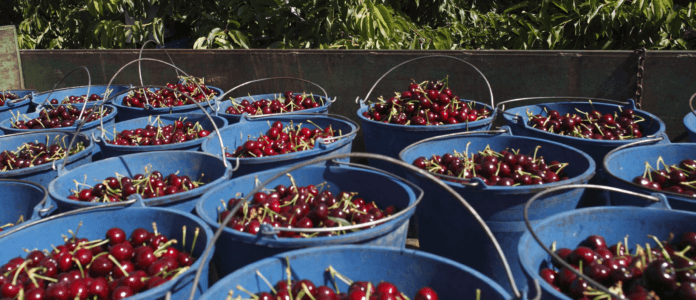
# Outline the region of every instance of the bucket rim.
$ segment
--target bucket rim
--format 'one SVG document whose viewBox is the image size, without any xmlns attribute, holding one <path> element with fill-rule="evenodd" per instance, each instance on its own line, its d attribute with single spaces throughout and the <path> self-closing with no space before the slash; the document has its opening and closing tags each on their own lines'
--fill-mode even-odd
<svg viewBox="0 0 696 300">
<path fill-rule="evenodd" d="M 291 248 L 306 247 L 304 244 L 311 244 L 323 242 L 341 242 L 340 239 L 347 239 L 361 233 L 369 236 L 364 239 L 368 239 L 384 235 L 383 231 L 389 226 L 395 228 L 408 221 L 415 212 L 415 205 L 410 211 L 399 217 L 371 228 L 367 228 L 359 231 L 337 236 L 325 237 L 315 237 L 298 239 L 279 237 L 272 235 L 265 237 L 235 230 L 228 227 L 223 228 L 223 233 L 233 236 L 235 242 L 240 242 L 268 247 L 267 242 L 272 242 L 275 247 Z M 220 191 L 228 190 L 230 186 L 239 181 L 247 180 L 251 178 L 257 178 L 259 173 L 252 173 L 240 177 L 234 178 L 210 190 L 197 201 L 195 210 L 197 215 L 214 230 L 218 230 L 221 226 L 217 221 L 217 214 L 214 219 L 210 216 L 209 211 L 204 209 L 204 204 L 210 201 L 219 202 L 219 199 L 212 198 L 210 195 Z M 409 196 L 409 205 L 416 201 L 416 193 L 413 188 L 402 182 L 385 174 L 367 169 L 341 165 L 310 165 L 297 170 L 308 169 L 315 169 L 322 172 L 328 169 L 338 169 L 360 171 L 368 172 L 385 178 L 391 180 L 403 188 Z M 263 171 L 264 173 L 268 173 L 272 172 L 277 173 L 283 171 L 282 168 Z"/>
<path fill-rule="evenodd" d="M 0 172 L 0 179 L 10 179 L 16 176 L 21 176 L 41 172 L 48 170 L 53 170 L 53 163 L 47 164 L 21 169 L 5 171 L 6 172 Z M 68 161 L 68 164 L 72 163 L 85 157 L 91 155 L 94 149 L 95 145 L 94 141 L 90 139 L 87 135 L 83 133 L 77 134 L 89 142 L 85 149 L 73 155 L 67 157 Z M 54 134 L 64 134 L 69 135 L 74 134 L 73 132 L 55 131 L 48 131 L 34 132 L 21 136 L 24 138 L 30 139 L 35 135 L 44 136 Z M 56 168 L 65 161 L 65 157 L 64 159 L 56 160 L 55 163 Z M 6 136 L 0 136 L 0 141 L 5 137 L 20 137 L 8 135 Z M 10 149 L 0 149 L 0 152 Z"/>
<path fill-rule="evenodd" d="M 292 261 L 296 257 L 307 255 L 305 254 L 346 252 L 348 253 L 361 251 L 364 252 L 384 252 L 389 253 L 394 257 L 405 255 L 452 265 L 458 269 L 470 274 L 487 284 L 495 291 L 499 293 L 505 299 L 512 299 L 512 296 L 499 284 L 485 275 L 467 266 L 447 258 L 439 256 L 419 250 L 367 245 L 349 245 L 338 245 L 315 247 L 288 251 L 268 257 L 238 269 L 222 278 L 208 289 L 208 291 L 199 298 L 202 300 L 209 299 L 216 289 L 220 289 L 229 285 L 229 281 L 239 276 L 253 274 L 263 266 L 287 258 Z M 301 277 L 303 275 L 297 274 Z"/>
<path fill-rule="evenodd" d="M 389 128 L 393 130 L 408 131 L 440 131 L 457 129 L 461 128 L 478 127 L 493 123 L 498 110 L 484 103 L 472 100 L 463 99 L 463 101 L 469 101 L 487 107 L 491 112 L 490 117 L 472 122 L 467 122 L 455 124 L 431 125 L 401 125 L 371 120 L 363 116 L 362 113 L 366 111 L 370 107 L 374 105 L 374 103 L 359 108 L 356 113 L 364 127 L 367 124 L 380 127 Z"/>
<path fill-rule="evenodd" d="M 517 126 L 526 130 L 531 130 L 534 132 L 544 134 L 545 136 L 554 137 L 561 139 L 566 139 L 570 141 L 581 141 L 598 146 L 608 146 L 615 147 L 661 135 L 666 132 L 666 125 L 659 117 L 649 112 L 639 109 L 632 109 L 638 114 L 642 114 L 649 117 L 658 124 L 658 129 L 654 134 L 644 136 L 640 138 L 623 140 L 602 140 L 588 139 L 557 134 L 538 129 L 527 125 L 528 117 L 522 114 L 518 115 L 523 120 L 523 127 L 519 125 L 515 125 L 514 117 L 510 115 L 509 111 L 514 110 L 521 110 L 526 111 L 526 108 L 544 105 L 556 105 L 589 104 L 586 102 L 574 101 L 572 102 L 560 102 L 542 103 L 515 107 L 507 109 L 506 112 L 502 114 L 505 120 L 512 124 L 509 126 Z M 614 107 L 616 104 L 599 103 L 592 103 L 592 105 L 605 107 L 608 106 Z"/>
<path fill-rule="evenodd" d="M 535 194 L 539 192 L 553 187 L 582 182 L 586 182 L 596 174 L 597 170 L 596 162 L 586 153 L 574 147 L 549 140 L 524 136 L 520 136 L 504 134 L 480 136 L 475 132 L 469 135 L 457 136 L 444 135 L 440 141 L 456 139 L 470 139 L 474 138 L 489 139 L 501 138 L 533 141 L 539 145 L 548 144 L 567 149 L 574 152 L 584 158 L 589 163 L 589 168 L 582 173 L 568 179 L 552 183 L 545 183 L 541 185 L 524 185 L 508 187 L 504 186 L 495 186 L 487 185 L 481 181 L 475 180 L 475 182 L 481 185 L 481 190 L 496 191 L 501 191 L 519 194 L 520 189 L 528 193 Z M 401 151 L 398 158 L 403 162 L 411 164 L 404 159 L 408 150 L 412 151 L 419 148 L 426 147 L 425 144 L 421 144 L 417 142 L 408 146 Z M 442 181 L 453 187 L 462 188 L 477 188 L 468 186 L 458 183 L 445 180 Z M 421 174 L 416 174 L 420 180 L 424 178 Z M 437 139 L 440 137 L 435 137 L 432 139 Z M 428 147 L 433 147 L 430 143 Z M 435 173 L 432 175 L 438 177 Z"/>
<path fill-rule="evenodd" d="M 107 123 L 108 122 L 114 119 L 118 113 L 118 109 L 112 105 L 104 104 L 103 103 L 103 107 L 110 109 L 107 115 L 99 119 L 83 124 L 83 130 L 89 130 L 98 127 L 100 119 L 104 119 Z M 44 132 L 49 131 L 56 130 L 56 128 L 33 129 L 21 129 L 13 128 L 7 125 L 11 124 L 12 118 L 0 121 L 0 130 L 4 130 L 6 132 Z M 39 112 L 34 112 L 25 114 L 23 115 L 27 117 L 32 118 L 39 117 Z M 69 130 L 77 130 L 77 126 L 74 125 L 69 127 L 61 127 L 58 129 L 64 131 Z"/>
<path fill-rule="evenodd" d="M 66 175 L 78 173 L 86 168 L 96 165 L 107 165 L 115 161 L 120 160 L 125 157 L 129 158 L 137 156 L 152 156 L 161 155 L 165 156 L 174 154 L 207 156 L 221 161 L 220 166 L 225 170 L 221 176 L 197 188 L 184 192 L 147 199 L 143 199 L 143 203 L 148 204 L 155 202 L 147 207 L 156 207 L 160 208 L 162 202 L 169 204 L 177 203 L 185 201 L 192 201 L 194 197 L 201 195 L 213 188 L 220 183 L 228 179 L 231 174 L 231 170 L 230 166 L 225 167 L 219 157 L 210 154 L 197 151 L 152 151 L 150 152 L 142 152 L 113 157 L 98 161 L 89 163 L 68 171 L 52 180 L 47 187 L 50 197 L 61 206 L 66 205 L 81 207 L 101 206 L 109 203 L 101 202 L 95 203 L 71 200 L 56 190 L 56 186 L 61 179 L 66 177 Z"/>
</svg>

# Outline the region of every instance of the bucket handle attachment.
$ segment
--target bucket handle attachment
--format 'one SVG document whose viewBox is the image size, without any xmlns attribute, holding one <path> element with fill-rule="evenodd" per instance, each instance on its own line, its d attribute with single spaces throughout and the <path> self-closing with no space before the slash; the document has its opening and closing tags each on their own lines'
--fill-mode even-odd
<svg viewBox="0 0 696 300">
<path fill-rule="evenodd" d="M 11 234 L 29 227 L 46 222 L 64 217 L 94 210 L 126 207 L 138 201 L 139 200 L 133 199 L 128 199 L 130 200 L 119 202 L 112 202 L 107 204 L 96 206 L 91 206 L 69 211 L 52 216 L 32 222 L 19 226 L 14 226 L 12 230 L 7 231 L 0 234 L 0 239 L 5 237 Z"/>
<path fill-rule="evenodd" d="M 635 103 L 633 99 L 630 99 L 626 102 L 614 100 L 599 98 L 586 97 L 564 96 L 544 96 L 540 97 L 530 97 L 513 99 L 500 102 L 497 104 L 496 108 L 501 107 L 500 111 L 504 113 L 513 116 L 516 120 L 521 120 L 521 117 L 517 115 L 509 113 L 505 111 L 505 104 L 510 103 L 525 101 L 534 100 L 557 99 L 578 100 L 589 100 L 599 102 L 615 104 L 622 105 L 630 105 L 635 109 Z"/>
<path fill-rule="evenodd" d="M 500 129 L 494 130 L 472 131 L 461 132 L 442 135 L 429 138 L 416 142 L 410 145 L 405 148 L 399 153 L 399 157 L 403 160 L 406 151 L 411 148 L 420 144 L 427 142 L 451 137 L 466 136 L 477 134 L 506 134 L 512 135 L 509 126 L 504 126 Z M 456 182 L 465 186 L 475 187 L 479 185 L 480 181 L 478 180 L 473 180 L 469 178 L 461 178 L 453 176 L 448 175 L 432 174 L 436 177 L 442 179 L 455 180 Z"/>
<path fill-rule="evenodd" d="M 346 154 L 334 154 L 327 157 L 320 157 L 302 163 L 289 168 L 280 173 L 278 173 L 259 185 L 251 192 L 245 195 L 245 197 L 234 206 L 231 211 L 236 212 L 240 208 L 243 203 L 248 201 L 250 196 L 274 180 L 285 174 L 306 166 L 329 160 L 354 157 L 359 158 L 365 158 L 383 160 L 400 166 L 409 170 L 420 174 L 439 186 L 449 193 L 463 204 L 482 227 L 487 235 L 491 240 L 495 247 L 498 255 L 502 262 L 515 297 L 522 300 L 522 295 L 518 289 L 506 258 L 499 244 L 489 228 L 480 216 L 470 204 L 458 193 L 446 184 L 429 173 L 399 160 L 382 155 L 365 153 L 348 153 Z M 211 250 L 225 228 L 225 224 L 229 223 L 235 213 L 230 213 L 221 223 L 204 252 L 200 258 L 204 261 L 211 255 Z M 196 289 L 203 271 L 202 267 L 197 270 L 188 299 L 193 300 L 195 296 Z M 534 300 L 541 299 L 541 290 L 538 280 L 535 280 L 536 294 Z"/>
<path fill-rule="evenodd" d="M 476 67 L 472 64 L 462 59 L 456 57 L 443 55 L 430 55 L 428 56 L 423 56 L 414 58 L 401 63 L 395 66 L 382 75 L 372 87 L 368 92 L 363 101 L 358 100 L 360 98 L 356 99 L 356 103 L 365 103 L 375 88 L 381 81 L 385 77 L 390 73 L 396 69 L 404 65 L 417 60 L 428 58 L 434 58 L 436 57 L 453 59 L 464 63 L 473 68 L 482 77 L 486 84 L 488 88 L 489 93 L 491 102 L 491 107 L 495 108 L 493 92 L 490 84 L 485 75 Z"/>
<path fill-rule="evenodd" d="M 695 110 L 693 105 L 693 101 L 696 97 L 696 93 L 695 93 L 690 97 L 689 104 L 690 108 L 692 113 L 696 116 L 696 110 Z"/>
<path fill-rule="evenodd" d="M 661 198 L 651 195 L 646 195 L 618 188 L 598 185 L 586 184 L 571 184 L 547 189 L 531 197 L 525 205 L 523 214 L 525 223 L 531 235 L 542 248 L 557 262 L 596 288 L 608 294 L 613 298 L 618 299 L 626 299 L 625 297 L 617 295 L 601 284 L 590 278 L 584 275 L 579 271 L 574 268 L 548 248 L 535 232 L 529 219 L 529 209 L 532 203 L 546 194 L 566 189 L 585 188 L 596 189 L 622 193 L 643 198 L 655 202 L 660 202 Z"/>
<path fill-rule="evenodd" d="M 269 78 L 258 79 L 249 81 L 236 86 L 224 93 L 218 97 L 220 103 L 222 101 L 223 101 L 225 96 L 241 87 L 254 83 L 259 82 L 271 80 L 283 79 L 287 79 L 300 81 L 311 84 L 317 87 L 324 93 L 326 101 L 333 103 L 337 100 L 335 96 L 333 100 L 329 98 L 328 94 L 324 88 L 317 84 L 311 81 L 304 79 L 292 77 L 273 77 Z M 257 116 L 248 116 L 249 119 L 251 119 L 268 116 L 281 115 L 290 114 L 295 112 L 285 112 L 283 113 L 279 113 L 269 114 Z M 217 107 L 216 112 L 220 110 L 219 103 L 218 103 Z"/>
<path fill-rule="evenodd" d="M 90 95 L 91 83 L 91 76 L 88 68 L 84 66 L 79 67 L 74 69 L 69 72 L 56 84 L 54 86 L 50 93 L 47 96 L 39 107 L 43 107 L 46 103 L 52 94 L 63 81 L 70 75 L 77 70 L 84 69 L 88 76 L 87 97 L 84 102 L 82 106 L 78 120 L 82 120 L 82 117 L 86 108 L 87 103 Z M 107 88 L 104 97 L 106 99 L 108 95 L 108 86 Z"/>
</svg>

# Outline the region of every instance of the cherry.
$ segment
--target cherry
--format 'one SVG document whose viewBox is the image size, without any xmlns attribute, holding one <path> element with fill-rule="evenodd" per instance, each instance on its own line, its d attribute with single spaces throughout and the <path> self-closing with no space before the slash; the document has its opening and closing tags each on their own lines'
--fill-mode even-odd
<svg viewBox="0 0 696 300">
<path fill-rule="evenodd" d="M 596 251 L 598 249 L 603 248 L 607 248 L 607 245 L 605 240 L 602 236 L 596 235 L 590 235 L 585 241 L 586 245 L 592 249 Z"/>
<path fill-rule="evenodd" d="M 419 290 L 414 298 L 414 300 L 437 300 L 439 299 L 437 293 L 432 289 L 428 287 L 424 287 Z"/>
<path fill-rule="evenodd" d="M 546 268 L 545 268 L 541 270 L 540 275 L 541 276 L 543 280 L 552 285 L 554 285 L 555 280 L 556 278 L 557 272 L 553 270 Z"/>
</svg>

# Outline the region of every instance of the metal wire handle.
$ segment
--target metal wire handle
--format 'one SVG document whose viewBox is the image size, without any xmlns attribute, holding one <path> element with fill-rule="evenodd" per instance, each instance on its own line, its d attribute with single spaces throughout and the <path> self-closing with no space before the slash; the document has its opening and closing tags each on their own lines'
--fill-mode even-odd
<svg viewBox="0 0 696 300">
<path fill-rule="evenodd" d="M 534 195 L 525 205 L 523 214 L 526 226 L 532 236 L 543 249 L 557 262 L 596 288 L 608 294 L 613 298 L 620 299 L 625 299 L 625 297 L 617 295 L 610 291 L 610 290 L 594 280 L 584 275 L 569 264 L 548 248 L 533 230 L 532 225 L 529 219 L 529 215 L 528 210 L 532 203 L 546 194 L 567 189 L 584 188 L 597 189 L 623 193 L 642 198 L 655 202 L 659 202 L 661 200 L 657 197 L 638 193 L 618 188 L 598 185 L 584 184 L 574 184 L 570 185 L 560 186 L 548 189 Z"/>
<path fill-rule="evenodd" d="M 428 56 L 424 56 L 411 59 L 401 63 L 391 69 L 381 76 L 369 91 L 361 103 L 365 103 L 368 99 L 370 95 L 375 88 L 380 82 L 381 80 L 394 70 L 404 65 L 417 60 L 428 58 L 433 58 L 437 57 L 453 59 L 464 63 L 471 67 L 480 74 L 484 81 L 485 81 L 489 91 L 491 103 L 491 107 L 495 108 L 493 92 L 490 84 L 485 75 L 477 68 L 472 64 L 462 59 L 456 57 L 441 55 L 430 55 Z M 358 99 L 356 99 L 356 103 L 360 102 L 358 97 Z"/>
<path fill-rule="evenodd" d="M 696 116 L 696 112 L 694 108 L 693 103 L 694 98 L 696 98 L 696 93 L 695 93 L 690 97 L 689 104 L 690 108 L 692 113 Z"/>
<path fill-rule="evenodd" d="M 142 54 L 145 47 L 148 43 L 154 43 L 160 46 L 161 46 L 161 48 L 169 58 L 172 65 L 175 65 L 172 58 L 164 47 L 165 46 L 156 41 L 151 39 L 151 40 L 146 41 L 142 46 L 139 53 L 139 59 L 142 58 Z M 144 86 L 143 78 L 142 77 L 142 73 L 141 62 L 139 62 L 138 65 L 138 72 L 141 86 Z M 144 94 L 146 102 L 149 106 L 149 99 L 147 95 L 147 91 Z M 179 71 L 175 69 L 176 75 L 177 73 L 177 78 L 180 76 Z"/>
<path fill-rule="evenodd" d="M 409 170 L 420 174 L 439 186 L 449 193 L 463 204 L 482 227 L 492 242 L 498 255 L 502 262 L 508 277 L 509 282 L 516 298 L 522 299 L 522 296 L 517 288 L 515 281 L 506 258 L 499 244 L 489 228 L 471 205 L 459 194 L 446 184 L 429 173 L 399 160 L 385 156 L 376 154 L 360 153 L 349 153 L 345 154 L 334 154 L 327 157 L 320 157 L 299 164 L 289 168 L 277 174 L 260 185 L 263 186 L 267 185 L 284 174 L 289 173 L 303 167 L 327 160 L 356 157 L 354 158 L 365 158 L 383 160 L 400 166 Z M 200 259 L 205 261 L 211 253 L 211 249 L 224 230 L 225 226 L 232 218 L 234 214 L 230 213 L 221 223 Z M 197 270 L 189 297 L 189 300 L 194 300 L 196 289 L 203 271 L 202 267 Z M 241 207 L 242 203 L 246 202 L 251 194 L 249 193 L 231 209 L 235 212 Z M 541 298 L 541 292 L 538 280 L 535 280 L 536 292 L 535 300 Z"/>
<path fill-rule="evenodd" d="M 56 89 L 63 81 L 65 79 L 71 74 L 76 71 L 80 69 L 84 69 L 86 71 L 88 78 L 87 94 L 87 98 L 84 102 L 80 113 L 78 119 L 79 120 L 81 120 L 87 104 L 90 93 L 91 83 L 91 76 L 89 71 L 87 67 L 83 66 L 74 69 L 69 72 L 55 85 L 51 91 L 44 100 L 44 102 L 39 106 L 43 107 L 48 100 L 52 94 Z M 107 92 L 108 90 L 108 86 L 106 90 Z"/>
<path fill-rule="evenodd" d="M 625 102 L 614 100 L 599 98 L 586 97 L 564 96 L 543 96 L 541 97 L 530 97 L 513 99 L 500 102 L 497 104 L 496 108 L 501 107 L 500 111 L 506 114 L 513 116 L 517 119 L 521 118 L 520 116 L 506 112 L 505 109 L 505 104 L 510 103 L 524 101 L 534 100 L 557 99 L 580 100 L 589 100 L 599 102 L 612 103 L 610 104 L 628 105 L 632 103 L 628 102 Z"/>
<path fill-rule="evenodd" d="M 136 202 L 138 200 L 131 199 L 126 201 L 120 202 L 111 202 L 103 205 L 86 207 L 61 213 L 50 217 L 31 222 L 21 226 L 14 226 L 12 230 L 0 234 L 0 239 L 1 239 L 11 234 L 29 227 L 49 221 L 72 215 L 90 211 L 92 210 L 105 209 L 124 207 Z"/>
<path fill-rule="evenodd" d="M 501 129 L 495 130 L 470 131 L 447 134 L 433 137 L 422 140 L 414 143 L 408 146 L 399 152 L 399 158 L 404 161 L 405 151 L 420 144 L 431 141 L 441 139 L 452 137 L 473 135 L 474 134 L 498 134 L 511 133 L 507 130 Z M 457 180 L 457 183 L 461 184 L 465 186 L 475 187 L 479 185 L 479 181 L 469 182 L 472 178 L 461 178 L 453 176 L 447 175 L 433 174 L 435 177 L 443 179 Z"/>
<path fill-rule="evenodd" d="M 31 185 L 38 188 L 42 191 L 44 196 L 43 197 L 41 201 L 37 204 L 37 206 L 42 207 L 44 206 L 48 198 L 49 193 L 45 187 L 36 183 L 23 180 L 13 179 L 0 179 L 0 182 L 13 182 Z M 39 210 L 39 212 L 44 213 L 49 211 L 53 208 L 53 204 L 47 208 L 43 208 Z"/>
</svg>

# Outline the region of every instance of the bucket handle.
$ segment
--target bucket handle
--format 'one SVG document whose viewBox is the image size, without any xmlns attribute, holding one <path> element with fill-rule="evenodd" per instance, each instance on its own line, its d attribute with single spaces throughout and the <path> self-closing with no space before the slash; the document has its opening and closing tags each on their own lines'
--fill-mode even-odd
<svg viewBox="0 0 696 300">
<path fill-rule="evenodd" d="M 241 84 L 236 86 L 224 93 L 218 97 L 220 103 L 223 100 L 225 96 L 241 87 L 245 86 L 249 84 L 259 82 L 271 80 L 284 79 L 288 79 L 300 81 L 311 84 L 317 87 L 324 93 L 326 101 L 333 103 L 336 101 L 336 96 L 332 101 L 329 97 L 328 94 L 324 88 L 317 84 L 311 81 L 304 79 L 292 77 L 270 77 L 272 78 L 267 78 L 252 80 Z M 282 113 L 278 113 L 256 116 L 250 116 L 247 118 L 252 119 L 257 118 L 261 116 L 272 116 L 277 115 L 295 113 L 293 112 L 286 112 Z M 219 102 L 217 106 L 216 112 L 220 110 Z"/>
<path fill-rule="evenodd" d="M 461 132 L 442 135 L 429 138 L 416 142 L 410 145 L 405 148 L 399 153 L 399 157 L 403 160 L 404 155 L 407 149 L 411 148 L 420 144 L 431 141 L 441 139 L 452 137 L 473 135 L 476 134 L 506 134 L 512 135 L 509 126 L 504 126 L 499 129 L 494 130 L 472 131 Z M 465 186 L 475 187 L 479 185 L 480 181 L 476 180 L 472 180 L 471 178 L 461 178 L 453 176 L 448 175 L 432 174 L 436 177 L 442 179 L 456 180 L 456 182 Z"/>
<path fill-rule="evenodd" d="M 695 93 L 690 97 L 689 104 L 690 108 L 692 113 L 696 116 L 696 110 L 694 110 L 693 101 L 696 97 L 696 93 Z"/>
<path fill-rule="evenodd" d="M 584 188 L 597 189 L 615 192 L 618 192 L 642 198 L 655 202 L 660 202 L 661 198 L 650 195 L 646 195 L 639 193 L 618 188 L 598 185 L 584 184 L 571 184 L 547 189 L 531 197 L 525 205 L 523 214 L 525 223 L 531 235 L 542 248 L 557 262 L 596 288 L 608 294 L 613 298 L 618 299 L 625 299 L 625 297 L 619 296 L 610 291 L 609 289 L 592 279 L 584 275 L 562 259 L 547 247 L 534 231 L 531 223 L 529 219 L 529 208 L 533 202 L 548 193 L 554 192 L 567 189 Z"/>
<path fill-rule="evenodd" d="M 401 63 L 395 66 L 382 75 L 372 87 L 368 92 L 364 99 L 361 102 L 358 97 L 358 99 L 356 99 L 356 103 L 365 103 L 375 88 L 381 81 L 385 77 L 390 73 L 396 69 L 404 65 L 417 60 L 428 58 L 433 58 L 437 57 L 453 59 L 464 63 L 473 68 L 482 77 L 486 84 L 488 88 L 489 93 L 491 102 L 491 107 L 495 108 L 493 92 L 490 84 L 485 75 L 476 67 L 472 64 L 462 59 L 456 57 L 443 55 L 430 55 L 428 56 L 423 56 L 414 58 Z"/>
<path fill-rule="evenodd" d="M 509 103 L 525 101 L 534 100 L 556 99 L 579 100 L 589 100 L 599 102 L 615 104 L 624 105 L 630 105 L 635 109 L 635 101 L 629 98 L 629 101 L 626 102 L 614 100 L 599 98 L 586 97 L 564 96 L 544 96 L 540 97 L 530 97 L 513 99 L 500 102 L 496 105 L 496 108 L 501 107 L 500 111 L 506 114 L 513 116 L 513 118 L 520 120 L 521 118 L 520 116 L 506 112 L 505 109 L 505 104 Z"/>
<path fill-rule="evenodd" d="M 506 258 L 499 244 L 489 228 L 480 216 L 470 204 L 458 193 L 446 184 L 429 173 L 399 160 L 382 155 L 365 153 L 348 153 L 344 154 L 334 154 L 327 157 L 319 157 L 296 165 L 278 173 L 256 187 L 253 191 L 248 194 L 232 208 L 232 212 L 238 211 L 243 202 L 247 202 L 250 195 L 258 191 L 272 181 L 280 177 L 285 173 L 289 173 L 303 167 L 328 160 L 356 157 L 383 160 L 398 165 L 409 170 L 420 174 L 439 186 L 449 193 L 464 205 L 483 228 L 488 237 L 490 238 L 496 249 L 498 255 L 502 262 L 508 277 L 509 282 L 516 298 L 522 299 L 522 295 L 518 289 Z M 226 226 L 222 224 L 228 224 L 235 213 L 231 213 L 221 223 L 221 225 L 216 231 L 211 241 L 199 259 L 206 260 L 211 253 L 211 249 L 222 233 Z M 202 267 L 198 269 L 192 285 L 193 287 L 190 292 L 189 300 L 194 300 L 196 288 L 198 284 L 203 271 Z M 536 293 L 535 300 L 541 299 L 541 292 L 538 280 L 535 280 Z"/>
<path fill-rule="evenodd" d="M 82 117 L 86 108 L 87 103 L 90 95 L 91 83 L 91 76 L 88 68 L 84 66 L 79 67 L 74 69 L 69 72 L 56 84 L 54 86 L 50 93 L 47 96 L 39 107 L 43 107 L 46 103 L 52 94 L 63 81 L 65 79 L 71 74 L 77 70 L 84 69 L 88 76 L 87 97 L 84 102 L 82 106 L 78 120 L 82 120 Z M 108 95 L 108 89 L 107 87 L 104 97 L 106 99 Z"/>
<path fill-rule="evenodd" d="M 65 212 L 52 216 L 32 222 L 19 226 L 14 226 L 13 229 L 6 232 L 2 232 L 0 235 L 0 239 L 1 239 L 11 234 L 29 227 L 49 221 L 72 215 L 78 214 L 84 212 L 88 212 L 93 210 L 106 209 L 125 207 L 129 206 L 131 204 L 138 202 L 138 200 L 134 199 L 128 199 L 130 200 L 119 202 L 112 202 L 107 204 L 96 206 L 91 206 L 69 211 Z"/>
<path fill-rule="evenodd" d="M 138 58 L 142 58 L 143 50 L 144 50 L 146 45 L 150 43 L 154 43 L 161 47 L 160 49 L 162 49 L 168 57 L 172 65 L 175 65 L 172 58 L 164 47 L 165 46 L 156 41 L 151 39 L 151 40 L 146 41 L 141 47 Z M 141 87 L 142 86 L 144 86 L 144 82 L 142 76 L 142 68 L 140 60 L 138 63 L 138 73 Z M 144 95 L 146 102 L 146 103 L 149 107 L 149 99 L 147 95 L 147 92 L 145 92 Z M 179 71 L 175 69 L 176 75 L 177 73 L 177 78 L 180 76 Z"/>
</svg>

